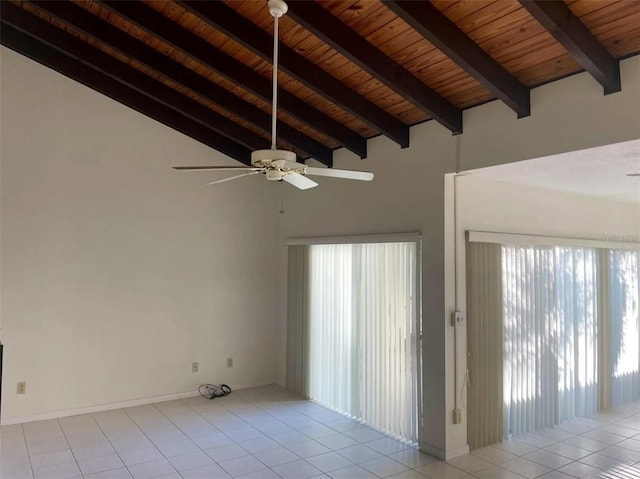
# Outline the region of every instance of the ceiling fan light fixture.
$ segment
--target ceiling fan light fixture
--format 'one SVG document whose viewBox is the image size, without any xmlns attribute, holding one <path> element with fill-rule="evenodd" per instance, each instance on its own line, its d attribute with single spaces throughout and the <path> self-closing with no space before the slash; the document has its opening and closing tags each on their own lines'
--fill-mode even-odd
<svg viewBox="0 0 640 479">
<path fill-rule="evenodd" d="M 265 172 L 266 178 L 267 180 L 272 181 L 281 181 L 284 175 L 282 171 L 277 170 L 268 170 Z"/>
</svg>

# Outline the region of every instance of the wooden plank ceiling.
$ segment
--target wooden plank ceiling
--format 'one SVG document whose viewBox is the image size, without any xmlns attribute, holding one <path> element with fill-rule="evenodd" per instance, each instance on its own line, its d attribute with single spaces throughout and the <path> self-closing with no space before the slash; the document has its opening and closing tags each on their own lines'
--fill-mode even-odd
<svg viewBox="0 0 640 479">
<path fill-rule="evenodd" d="M 295 151 L 301 160 L 312 157 L 331 167 L 333 149 L 344 147 L 363 158 L 367 155 L 367 139 L 382 134 L 403 147 L 409 146 L 409 127 L 432 118 L 455 134 L 463 131 L 462 110 L 496 99 L 514 111 L 514 119 L 530 115 L 530 88 L 585 70 L 602 85 L 604 95 L 620 91 L 619 59 L 640 53 L 640 0 L 438 0 L 424 1 L 324 0 L 289 2 L 289 13 L 280 20 L 281 49 L 279 79 L 278 146 Z M 2 44 L 249 165 L 252 149 L 268 148 L 270 143 L 271 67 L 273 21 L 264 0 L 185 1 L 0 1 L 1 38 Z"/>
</svg>

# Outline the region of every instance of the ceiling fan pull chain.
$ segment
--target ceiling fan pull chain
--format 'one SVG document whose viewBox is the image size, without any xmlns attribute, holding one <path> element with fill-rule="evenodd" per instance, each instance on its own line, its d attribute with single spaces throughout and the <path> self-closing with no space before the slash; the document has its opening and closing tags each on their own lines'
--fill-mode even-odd
<svg viewBox="0 0 640 479">
<path fill-rule="evenodd" d="M 280 209 L 279 213 L 282 214 L 286 213 L 285 212 L 284 207 L 284 182 L 282 181 L 280 181 Z"/>
</svg>

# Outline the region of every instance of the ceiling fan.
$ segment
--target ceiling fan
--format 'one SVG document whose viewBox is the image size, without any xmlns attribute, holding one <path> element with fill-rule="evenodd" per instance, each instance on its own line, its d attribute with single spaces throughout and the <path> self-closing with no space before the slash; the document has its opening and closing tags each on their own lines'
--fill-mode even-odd
<svg viewBox="0 0 640 479">
<path fill-rule="evenodd" d="M 273 89 L 271 149 L 253 151 L 251 155 L 251 166 L 173 166 L 174 169 L 184 171 L 231 171 L 242 172 L 242 174 L 214 181 L 206 184 L 210 185 L 230 181 L 247 176 L 263 173 L 268 181 L 284 181 L 300 189 L 308 189 L 319 185 L 306 176 L 323 176 L 365 181 L 373 180 L 374 174 L 370 172 L 324 168 L 310 167 L 296 161 L 297 157 L 294 152 L 277 148 L 276 126 L 277 122 L 277 96 L 278 40 L 278 19 L 288 11 L 288 6 L 284 0 L 269 0 L 268 5 L 270 13 L 274 19 Z"/>
</svg>

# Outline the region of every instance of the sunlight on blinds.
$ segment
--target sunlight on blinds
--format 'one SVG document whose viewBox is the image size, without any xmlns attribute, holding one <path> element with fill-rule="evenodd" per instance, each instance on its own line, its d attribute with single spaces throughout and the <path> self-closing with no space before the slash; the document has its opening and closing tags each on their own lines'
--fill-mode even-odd
<svg viewBox="0 0 640 479">
<path fill-rule="evenodd" d="M 309 296 L 310 318 L 310 397 L 341 411 L 352 413 L 357 406 L 357 397 L 353 380 L 356 375 L 355 367 L 357 363 L 356 350 L 353 346 L 355 336 L 353 329 L 357 326 L 353 320 L 353 311 L 352 292 L 354 280 L 353 276 L 352 245 L 323 245 L 310 247 L 310 292 Z"/>
<path fill-rule="evenodd" d="M 309 256 L 309 308 L 310 342 L 309 396 L 318 402 L 357 418 L 374 427 L 414 442 L 418 440 L 418 410 L 416 328 L 416 242 L 403 243 L 387 243 L 311 245 Z"/>
<path fill-rule="evenodd" d="M 613 378 L 612 383 L 612 405 L 617 405 L 640 397 L 640 320 L 639 299 L 640 293 L 639 276 L 640 266 L 637 252 L 613 250 L 609 255 L 609 299 L 612 322 L 611 326 Z"/>
<path fill-rule="evenodd" d="M 502 424 L 504 438 L 559 424 L 563 420 L 589 414 L 601 409 L 640 399 L 640 251 L 632 248 L 621 249 L 470 242 L 468 286 L 469 328 L 481 336 L 470 340 L 470 352 L 476 361 L 470 368 L 473 387 L 470 391 L 470 444 L 476 448 L 496 441 L 496 435 L 487 433 Z M 494 413 L 499 401 L 493 399 L 490 391 L 501 379 L 503 386 L 502 406 L 503 420 Z M 483 350 L 500 339 L 503 351 Z M 502 378 L 495 377 L 497 360 L 502 360 Z M 500 246 L 499 258 L 489 253 L 491 244 Z M 496 417 L 491 426 L 484 425 L 490 415 Z M 501 291 L 500 298 L 491 292 L 497 286 Z"/>
<path fill-rule="evenodd" d="M 597 352 L 597 251 L 587 248 L 542 247 L 503 245 L 502 252 L 504 362 L 504 405 L 507 410 L 504 437 L 558 424 L 562 420 L 595 411 L 597 407 Z"/>
</svg>

